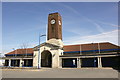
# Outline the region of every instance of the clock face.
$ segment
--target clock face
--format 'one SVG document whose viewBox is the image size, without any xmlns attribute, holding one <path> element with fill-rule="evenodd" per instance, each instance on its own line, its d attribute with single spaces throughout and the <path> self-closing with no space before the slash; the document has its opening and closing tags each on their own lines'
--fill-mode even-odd
<svg viewBox="0 0 120 80">
<path fill-rule="evenodd" d="M 53 20 L 55 19 L 51 20 L 51 24 L 55 24 L 55 20 Z"/>
<path fill-rule="evenodd" d="M 59 20 L 59 25 L 61 25 L 61 22 Z"/>
</svg>

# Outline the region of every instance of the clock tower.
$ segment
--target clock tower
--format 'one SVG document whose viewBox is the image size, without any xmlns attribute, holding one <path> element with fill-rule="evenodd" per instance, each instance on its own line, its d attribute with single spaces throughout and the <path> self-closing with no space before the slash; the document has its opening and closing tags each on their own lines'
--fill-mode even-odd
<svg viewBox="0 0 120 80">
<path fill-rule="evenodd" d="M 61 59 L 58 57 L 63 54 L 63 48 L 62 33 L 62 21 L 61 17 L 59 13 L 52 13 L 48 15 L 48 30 L 47 41 L 44 43 L 38 46 L 41 46 L 37 48 L 41 48 L 39 49 L 35 51 L 34 50 L 34 55 L 38 55 L 34 58 L 33 62 L 34 61 L 33 65 L 34 63 L 34 66 L 40 67 L 38 66 L 45 67 L 60 68 L 61 68 Z M 41 53 L 40 54 L 40 55 L 37 54 Z M 40 49 L 40 53 L 39 51 Z M 38 64 L 40 65 L 37 65 Z"/>
<path fill-rule="evenodd" d="M 48 20 L 48 35 L 47 39 L 49 40 L 50 39 L 61 39 L 62 41 L 62 19 L 59 13 L 51 13 L 50 15 L 49 13 Z"/>
</svg>

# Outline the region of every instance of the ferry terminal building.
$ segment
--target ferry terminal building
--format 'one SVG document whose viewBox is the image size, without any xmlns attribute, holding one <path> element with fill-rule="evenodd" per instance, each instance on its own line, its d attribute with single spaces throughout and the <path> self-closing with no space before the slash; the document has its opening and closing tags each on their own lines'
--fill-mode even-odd
<svg viewBox="0 0 120 80">
<path fill-rule="evenodd" d="M 119 67 L 119 65 L 120 59 L 119 61 L 120 55 L 120 47 L 114 44 L 108 42 L 98 43 L 81 44 L 69 45 L 64 45 L 62 39 L 62 18 L 60 14 L 58 13 L 50 13 L 48 17 L 48 33 L 47 40 L 46 42 L 36 46 L 33 48 L 18 49 L 13 51 L 6 54 L 5 55 L 5 62 L 4 66 L 9 67 L 31 67 L 36 68 L 43 67 L 60 68 L 75 68 L 92 67 L 96 67 L 100 68 L 105 67 Z"/>
</svg>

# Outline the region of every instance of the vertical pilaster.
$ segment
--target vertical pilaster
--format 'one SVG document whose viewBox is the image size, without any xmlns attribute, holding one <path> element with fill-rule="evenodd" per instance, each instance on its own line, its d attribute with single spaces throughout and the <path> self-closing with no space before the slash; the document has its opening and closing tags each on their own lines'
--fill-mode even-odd
<svg viewBox="0 0 120 80">
<path fill-rule="evenodd" d="M 62 58 L 59 58 L 59 68 L 62 68 Z"/>
<path fill-rule="evenodd" d="M 11 59 L 9 59 L 9 67 L 11 67 Z"/>
<path fill-rule="evenodd" d="M 80 58 L 77 58 L 77 68 L 81 68 L 81 63 Z"/>
<path fill-rule="evenodd" d="M 59 54 L 55 54 L 60 52 L 57 51 L 59 50 L 55 50 L 51 52 L 52 54 L 52 68 L 59 68 Z"/>
<path fill-rule="evenodd" d="M 98 68 L 102 68 L 102 66 L 101 57 L 98 57 Z"/>
<path fill-rule="evenodd" d="M 38 51 L 34 51 L 34 55 L 33 62 L 33 67 L 38 68 Z"/>
<path fill-rule="evenodd" d="M 81 69 L 81 59 L 79 57 L 79 63 Z"/>
<path fill-rule="evenodd" d="M 22 67 L 23 62 L 21 58 L 20 61 L 19 66 Z"/>
</svg>

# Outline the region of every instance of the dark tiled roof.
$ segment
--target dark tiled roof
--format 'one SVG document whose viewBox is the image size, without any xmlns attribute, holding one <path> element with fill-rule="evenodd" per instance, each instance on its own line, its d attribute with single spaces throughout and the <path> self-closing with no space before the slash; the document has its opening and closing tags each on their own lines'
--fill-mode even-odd
<svg viewBox="0 0 120 80">
<path fill-rule="evenodd" d="M 33 54 L 33 48 L 27 48 L 25 49 L 18 49 L 8 53 L 6 54 L 27 54 L 25 53 L 29 54 Z"/>
<path fill-rule="evenodd" d="M 100 45 L 99 48 L 100 46 L 100 50 L 109 49 L 118 49 L 119 48 L 120 50 L 120 47 L 111 43 L 107 42 L 103 42 L 105 43 L 98 43 L 100 44 L 96 43 L 84 44 L 68 45 L 64 45 L 63 50 L 64 48 L 64 52 L 77 51 L 85 51 L 94 50 L 98 50 L 98 45 Z M 38 46 L 37 47 L 24 49 L 18 49 L 14 51 L 7 53 L 8 54 L 27 54 L 25 53 L 29 54 L 33 54 L 34 48 L 37 48 Z M 42 43 L 41 47 L 43 45 Z"/>
<path fill-rule="evenodd" d="M 108 42 L 103 42 L 105 43 L 96 43 L 84 44 L 70 45 L 66 45 L 62 48 L 64 48 L 64 52 L 77 51 L 83 51 L 94 50 L 98 50 L 100 47 L 100 50 L 107 49 L 118 49 L 119 47 L 115 45 Z"/>
</svg>

